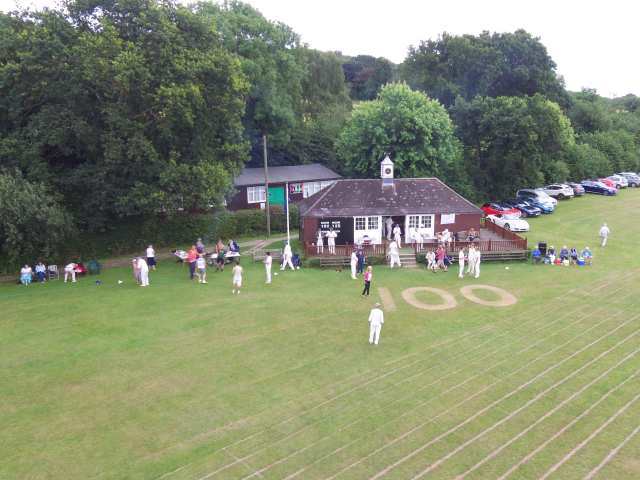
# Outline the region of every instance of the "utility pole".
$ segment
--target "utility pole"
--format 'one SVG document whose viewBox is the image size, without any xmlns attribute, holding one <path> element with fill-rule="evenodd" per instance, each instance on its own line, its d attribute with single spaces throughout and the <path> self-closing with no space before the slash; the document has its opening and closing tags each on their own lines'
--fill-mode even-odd
<svg viewBox="0 0 640 480">
<path fill-rule="evenodd" d="M 267 161 L 267 138 L 266 134 L 263 134 L 263 152 L 264 164 L 265 186 L 265 205 L 266 209 L 267 231 L 267 237 L 270 237 L 270 215 L 269 192 L 268 170 Z"/>
</svg>

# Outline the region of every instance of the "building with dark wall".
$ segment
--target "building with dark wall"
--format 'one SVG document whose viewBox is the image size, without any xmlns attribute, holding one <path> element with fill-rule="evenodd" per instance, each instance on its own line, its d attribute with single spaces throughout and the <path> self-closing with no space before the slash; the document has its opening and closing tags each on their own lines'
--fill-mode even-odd
<svg viewBox="0 0 640 480">
<path fill-rule="evenodd" d="M 336 180 L 343 177 L 320 164 L 310 164 L 306 165 L 268 167 L 269 181 L 269 196 L 270 206 L 285 204 L 285 191 L 289 191 L 289 201 L 294 203 L 310 197 L 333 184 Z M 236 192 L 226 203 L 230 210 L 258 208 L 264 208 L 266 200 L 264 168 L 245 168 L 234 181 Z"/>
<path fill-rule="evenodd" d="M 446 229 L 451 232 L 468 231 L 471 227 L 479 231 L 483 214 L 482 210 L 464 198 L 437 178 L 393 178 L 393 164 L 387 156 L 381 165 L 381 179 L 340 179 L 318 194 L 299 203 L 301 228 L 300 239 L 309 244 L 316 242 L 318 230 L 325 232 L 332 228 L 338 234 L 336 245 L 360 244 L 365 237 L 371 244 L 381 244 L 385 235 L 385 227 L 388 218 L 401 227 L 403 237 L 406 241 L 408 233 L 415 229 L 425 238 L 435 238 L 437 234 Z"/>
</svg>

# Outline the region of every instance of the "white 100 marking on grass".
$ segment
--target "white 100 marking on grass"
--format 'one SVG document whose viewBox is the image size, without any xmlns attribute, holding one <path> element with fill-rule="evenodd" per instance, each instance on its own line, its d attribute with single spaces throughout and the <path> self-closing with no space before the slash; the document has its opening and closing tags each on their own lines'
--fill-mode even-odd
<svg viewBox="0 0 640 480">
<path fill-rule="evenodd" d="M 451 309 L 458 306 L 456 299 L 452 294 L 442 289 L 430 287 L 414 287 L 403 290 L 401 293 L 402 298 L 409 304 L 418 309 L 434 311 Z M 501 288 L 489 285 L 478 285 L 480 284 L 461 287 L 460 292 L 463 297 L 472 302 L 480 305 L 494 307 L 505 307 L 513 305 L 518 301 L 514 295 Z M 379 291 L 382 304 L 387 311 L 393 311 L 397 309 L 390 291 L 382 286 Z M 418 292 L 425 292 L 434 294 L 440 297 L 442 301 L 439 303 L 428 303 L 415 297 Z M 479 297 L 474 294 L 474 290 L 484 290 L 497 294 L 498 298 L 495 300 L 486 300 Z"/>
</svg>

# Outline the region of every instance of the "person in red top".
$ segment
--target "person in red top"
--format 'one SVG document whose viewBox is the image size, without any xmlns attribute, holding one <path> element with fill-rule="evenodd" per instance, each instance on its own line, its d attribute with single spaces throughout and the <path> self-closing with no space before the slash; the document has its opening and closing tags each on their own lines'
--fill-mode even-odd
<svg viewBox="0 0 640 480">
<path fill-rule="evenodd" d="M 447 267 L 444 261 L 445 260 L 446 252 L 443 246 L 441 244 L 436 251 L 436 256 L 437 264 L 438 268 L 441 268 L 447 271 Z"/>
<path fill-rule="evenodd" d="M 370 290 L 370 286 L 372 278 L 372 266 L 368 266 L 364 274 L 364 288 L 362 294 L 362 296 L 369 296 Z"/>
<path fill-rule="evenodd" d="M 198 256 L 198 253 L 195 245 L 192 245 L 191 249 L 188 251 L 187 255 L 187 259 L 186 259 L 189 265 L 190 279 L 193 280 L 195 275 L 196 265 L 197 260 Z"/>
</svg>

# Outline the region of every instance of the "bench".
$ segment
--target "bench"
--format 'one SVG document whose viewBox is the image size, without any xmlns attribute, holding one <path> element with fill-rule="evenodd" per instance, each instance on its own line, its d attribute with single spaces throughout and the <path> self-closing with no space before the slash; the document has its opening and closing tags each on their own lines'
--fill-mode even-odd
<svg viewBox="0 0 640 480">
<path fill-rule="evenodd" d="M 266 252 L 269 251 L 271 254 L 272 259 L 275 264 L 275 262 L 280 263 L 282 255 L 280 251 L 274 250 L 275 251 L 267 250 L 255 250 L 253 253 L 253 260 L 254 262 L 259 261 L 264 261 L 264 260 L 266 256 Z"/>
</svg>

